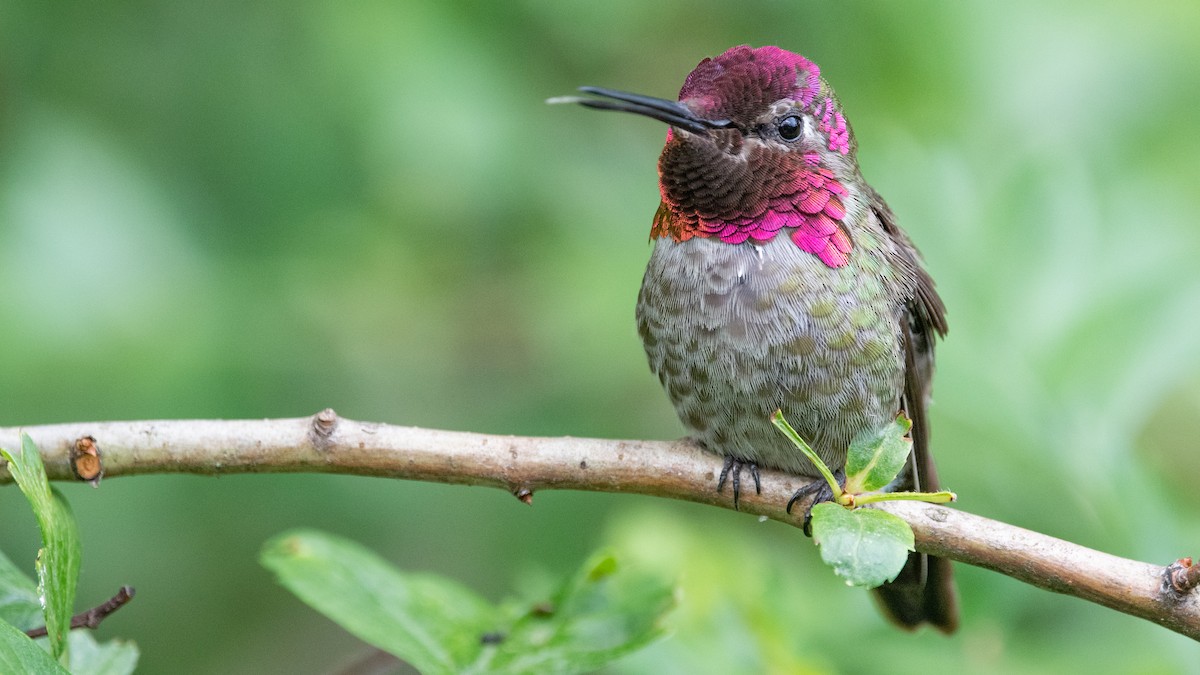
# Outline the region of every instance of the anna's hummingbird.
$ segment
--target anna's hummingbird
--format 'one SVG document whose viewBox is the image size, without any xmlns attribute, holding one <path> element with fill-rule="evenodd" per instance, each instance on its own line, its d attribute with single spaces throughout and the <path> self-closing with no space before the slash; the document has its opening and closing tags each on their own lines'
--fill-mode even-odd
<svg viewBox="0 0 1200 675">
<path fill-rule="evenodd" d="M 767 467 L 816 478 L 816 469 L 769 421 L 778 408 L 832 469 L 844 467 L 848 446 L 856 436 L 881 430 L 902 408 L 912 420 L 913 456 L 897 488 L 937 490 L 937 478 L 928 446 L 927 404 L 933 367 L 933 340 L 946 332 L 943 305 L 919 255 L 880 195 L 863 179 L 856 161 L 856 141 L 836 96 L 811 60 L 779 48 L 738 46 L 701 63 L 686 77 L 677 102 L 606 89 L 582 87 L 597 98 L 568 98 L 589 107 L 637 113 L 670 124 L 658 166 L 661 200 L 650 231 L 654 246 L 637 303 L 638 330 L 650 361 L 683 423 L 703 447 L 726 458 L 726 472 L 733 468 L 735 505 L 740 467 Z M 876 591 L 888 616 L 903 627 L 914 628 L 925 621 L 949 633 L 959 621 L 952 572 L 948 561 L 913 553 L 900 577 Z"/>
</svg>

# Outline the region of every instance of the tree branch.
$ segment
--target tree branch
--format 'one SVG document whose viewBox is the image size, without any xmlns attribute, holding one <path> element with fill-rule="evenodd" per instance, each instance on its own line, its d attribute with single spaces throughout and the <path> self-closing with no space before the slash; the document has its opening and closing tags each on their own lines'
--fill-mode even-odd
<svg viewBox="0 0 1200 675">
<path fill-rule="evenodd" d="M 89 437 L 106 478 L 153 473 L 221 474 L 306 472 L 364 475 L 503 488 L 528 504 L 539 489 L 566 489 L 645 494 L 732 508 L 729 493 L 719 494 L 713 489 L 723 461 L 685 441 L 667 442 L 483 435 L 351 421 L 326 410 L 311 418 L 233 421 L 155 421 L 84 423 L 0 429 L 0 447 L 19 447 L 22 429 L 38 444 L 51 480 L 78 480 L 72 468 L 72 452 L 80 438 Z M 1180 560 L 1169 568 L 1120 558 L 1037 533 L 942 506 L 916 502 L 886 502 L 878 506 L 905 519 L 914 529 L 917 550 L 996 571 L 1044 589 L 1085 599 L 1151 621 L 1200 641 L 1200 594 L 1190 560 Z M 747 489 L 740 498 L 741 511 L 798 526 L 800 520 L 784 511 L 788 498 L 811 479 L 763 470 L 761 495 Z M 0 466 L 0 484 L 12 481 L 6 466 Z M 793 513 L 802 514 L 807 504 L 800 503 Z"/>
<path fill-rule="evenodd" d="M 133 599 L 136 590 L 129 586 L 122 586 L 113 597 L 101 604 L 86 611 L 73 616 L 70 623 L 70 629 L 86 628 L 97 629 L 103 620 Z M 32 638 L 45 637 L 48 633 L 46 625 L 25 631 L 26 635 Z"/>
</svg>

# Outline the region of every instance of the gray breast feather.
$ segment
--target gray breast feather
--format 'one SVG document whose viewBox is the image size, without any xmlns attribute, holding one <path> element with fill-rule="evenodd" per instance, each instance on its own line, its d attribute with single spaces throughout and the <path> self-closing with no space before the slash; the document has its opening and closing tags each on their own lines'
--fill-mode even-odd
<svg viewBox="0 0 1200 675">
<path fill-rule="evenodd" d="M 841 467 L 849 441 L 859 432 L 882 425 L 899 410 L 904 366 L 894 290 L 878 275 L 863 274 L 850 266 L 833 270 L 783 236 L 764 245 L 733 245 L 697 237 L 684 242 L 657 239 L 638 301 L 638 324 L 652 370 L 659 376 L 685 426 L 710 451 L 809 476 L 815 472 L 806 459 L 770 425 L 769 416 L 778 407 L 831 466 Z"/>
</svg>

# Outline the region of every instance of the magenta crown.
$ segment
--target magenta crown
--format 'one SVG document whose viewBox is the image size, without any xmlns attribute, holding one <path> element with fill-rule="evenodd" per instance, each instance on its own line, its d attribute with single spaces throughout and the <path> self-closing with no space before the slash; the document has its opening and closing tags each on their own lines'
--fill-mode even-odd
<svg viewBox="0 0 1200 675">
<path fill-rule="evenodd" d="M 820 90 L 820 71 L 818 66 L 802 56 L 774 46 L 755 48 L 743 45 L 730 49 L 715 58 L 704 58 L 687 77 L 680 91 L 679 100 L 688 102 L 689 106 L 709 119 L 725 118 L 740 122 L 752 119 L 768 106 L 781 99 L 793 99 L 805 106 L 809 105 Z"/>
</svg>

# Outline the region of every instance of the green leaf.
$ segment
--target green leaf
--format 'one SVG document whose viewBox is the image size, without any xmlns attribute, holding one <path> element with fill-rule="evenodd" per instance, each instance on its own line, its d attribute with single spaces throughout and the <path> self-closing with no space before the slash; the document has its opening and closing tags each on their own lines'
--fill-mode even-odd
<svg viewBox="0 0 1200 675">
<path fill-rule="evenodd" d="M 516 622 L 496 649 L 496 653 L 485 665 L 488 672 L 523 673 L 548 673 L 591 672 L 616 659 L 639 649 L 663 635 L 662 619 L 675 605 L 674 586 L 660 577 L 623 568 L 612 554 L 596 554 L 562 587 L 542 611 L 531 610 Z"/>
<path fill-rule="evenodd" d="M 38 592 L 43 608 L 52 653 L 57 659 L 65 652 L 79 571 L 81 550 L 76 523 L 65 499 L 49 485 L 39 451 L 28 435 L 22 434 L 22 449 L 18 455 L 0 448 L 0 453 L 9 463 L 10 473 L 31 504 L 40 528 L 43 546 L 39 551 L 37 560 Z"/>
<path fill-rule="evenodd" d="M 131 642 L 116 640 L 98 644 L 89 630 L 75 630 L 68 635 L 70 667 L 71 675 L 127 675 L 133 673 L 138 661 L 139 653 L 137 646 Z"/>
<path fill-rule="evenodd" d="M 545 603 L 507 604 L 507 612 L 495 608 L 455 582 L 432 575 L 401 572 L 355 543 L 314 531 L 292 531 L 267 542 L 262 555 L 263 564 L 276 573 L 281 583 L 310 605 L 367 642 L 397 656 L 424 673 L 555 673 L 589 672 L 652 641 L 662 634 L 661 618 L 674 604 L 674 587 L 658 578 L 622 569 L 612 555 L 600 555 L 592 559 Z"/>
<path fill-rule="evenodd" d="M 822 559 L 850 585 L 873 588 L 895 578 L 906 562 L 908 553 L 914 549 L 914 537 L 911 529 L 905 521 L 896 516 L 876 509 L 864 508 L 849 510 L 839 505 L 827 502 L 814 506 L 812 513 L 812 531 L 814 541 L 818 544 Z"/>
<path fill-rule="evenodd" d="M 138 659 L 138 649 L 133 643 L 114 641 L 102 644 L 97 643 L 89 631 L 76 630 L 69 633 L 68 638 L 69 670 L 74 675 L 127 675 L 133 671 Z M 0 621 L 9 623 L 21 631 L 45 625 L 35 582 L 19 569 L 0 551 Z M 0 673 L 23 672 L 4 668 L 4 656 L 0 654 Z M 46 652 L 42 647 L 38 646 L 39 651 Z M 4 650 L 5 646 L 0 646 L 0 652 Z"/>
<path fill-rule="evenodd" d="M 903 468 L 911 451 L 912 441 L 907 435 L 913 423 L 901 413 L 893 423 L 887 425 L 877 432 L 859 435 L 852 442 L 847 454 L 845 491 L 851 494 L 861 494 L 878 490 L 889 484 Z"/>
<path fill-rule="evenodd" d="M 496 612 L 488 603 L 454 582 L 436 576 L 400 572 L 357 543 L 315 531 L 297 530 L 276 537 L 265 545 L 260 561 L 278 576 L 280 582 L 304 601 L 361 639 L 406 661 L 425 674 L 460 672 L 479 657 L 483 649 L 481 636 L 496 629 Z"/>
<path fill-rule="evenodd" d="M 0 673 L 19 673 L 33 675 L 69 675 L 68 671 L 58 664 L 43 648 L 17 628 L 4 621 L 0 621 Z"/>
<path fill-rule="evenodd" d="M 6 621 L 21 630 L 25 630 L 43 625 L 42 611 L 38 596 L 36 583 L 16 566 L 0 551 L 0 620 Z"/>
</svg>

